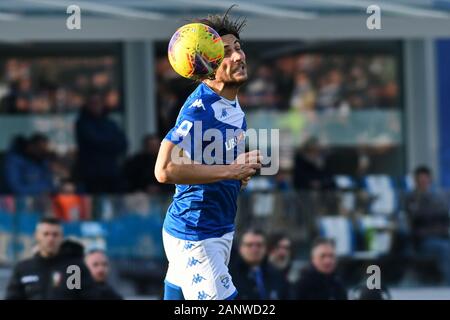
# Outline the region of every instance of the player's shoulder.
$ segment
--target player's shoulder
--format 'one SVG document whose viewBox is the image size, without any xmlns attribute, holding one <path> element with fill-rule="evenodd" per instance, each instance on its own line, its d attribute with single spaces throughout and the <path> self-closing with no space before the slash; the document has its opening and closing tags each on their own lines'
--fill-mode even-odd
<svg viewBox="0 0 450 320">
<path fill-rule="evenodd" d="M 206 84 L 202 83 L 197 86 L 197 87 L 192 93 L 186 100 L 181 110 L 180 114 L 190 116 L 194 118 L 204 118 L 212 115 L 212 111 L 211 105 L 221 98 L 212 90 Z"/>
</svg>

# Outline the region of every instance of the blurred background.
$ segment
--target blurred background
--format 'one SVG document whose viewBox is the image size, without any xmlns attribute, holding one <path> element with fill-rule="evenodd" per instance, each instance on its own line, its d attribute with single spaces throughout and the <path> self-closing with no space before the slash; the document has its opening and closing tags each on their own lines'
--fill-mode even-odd
<svg viewBox="0 0 450 320">
<path fill-rule="evenodd" d="M 175 30 L 190 18 L 224 12 L 233 2 L 239 5 L 232 12 L 233 17 L 245 16 L 249 20 L 241 36 L 249 68 L 249 79 L 239 97 L 250 128 L 280 128 L 280 172 L 275 176 L 254 178 L 240 197 L 237 224 L 237 239 L 249 226 L 262 229 L 269 238 L 277 233 L 290 242 L 285 254 L 289 267 L 287 281 L 295 286 L 305 265 L 309 264 L 311 244 L 318 237 L 333 239 L 338 263 L 335 271 L 349 292 L 367 279 L 366 266 L 380 265 L 383 284 L 389 287 L 394 298 L 450 298 L 450 138 L 446 120 L 450 119 L 450 1 L 438 0 L 355 1 L 351 0 L 246 0 L 230 2 L 170 0 L 166 1 L 135 0 L 70 1 L 42 0 L 2 0 L 0 7 L 0 293 L 2 298 L 13 264 L 33 253 L 35 224 L 42 216 L 55 216 L 64 221 L 64 235 L 81 240 L 86 249 L 98 248 L 105 251 L 111 262 L 110 282 L 119 293 L 128 298 L 159 298 L 166 268 L 161 236 L 162 222 L 174 188 L 158 184 L 152 173 L 160 140 L 172 126 L 183 103 L 197 85 L 175 74 L 166 57 L 168 41 Z M 66 9 L 71 3 L 81 7 L 81 30 L 68 30 Z M 381 6 L 381 30 L 368 30 L 366 8 L 372 4 Z M 264 255 L 269 256 L 278 245 L 271 242 Z"/>
</svg>

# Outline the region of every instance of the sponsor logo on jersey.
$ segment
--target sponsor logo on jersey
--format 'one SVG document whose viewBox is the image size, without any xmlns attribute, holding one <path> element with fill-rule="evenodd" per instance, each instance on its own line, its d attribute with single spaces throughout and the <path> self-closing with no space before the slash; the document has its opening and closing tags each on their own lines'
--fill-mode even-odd
<svg viewBox="0 0 450 320">
<path fill-rule="evenodd" d="M 192 282 L 192 284 L 197 284 L 204 280 L 207 280 L 204 277 L 197 273 L 198 274 L 194 274 Z"/>
<path fill-rule="evenodd" d="M 198 300 L 205 300 L 209 298 L 211 298 L 211 296 L 204 291 L 200 291 L 198 294 Z"/>
<path fill-rule="evenodd" d="M 232 138 L 225 142 L 225 146 L 227 151 L 229 151 L 235 147 L 244 139 L 245 139 L 245 134 L 246 133 L 242 132 L 240 134 Z"/>
<path fill-rule="evenodd" d="M 201 109 L 205 110 L 204 103 L 203 105 L 202 99 L 197 99 L 188 107 L 191 108 L 203 108 Z"/>
</svg>

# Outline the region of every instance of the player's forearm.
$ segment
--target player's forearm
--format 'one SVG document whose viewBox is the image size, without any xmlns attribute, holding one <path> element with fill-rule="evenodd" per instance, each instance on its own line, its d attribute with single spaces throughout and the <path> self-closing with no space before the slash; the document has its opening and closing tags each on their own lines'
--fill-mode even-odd
<svg viewBox="0 0 450 320">
<path fill-rule="evenodd" d="M 213 165 L 191 164 L 179 164 L 169 163 L 165 168 L 157 168 L 155 171 L 155 176 L 160 183 L 175 184 L 205 184 L 233 178 L 230 173 L 229 165 Z"/>
</svg>

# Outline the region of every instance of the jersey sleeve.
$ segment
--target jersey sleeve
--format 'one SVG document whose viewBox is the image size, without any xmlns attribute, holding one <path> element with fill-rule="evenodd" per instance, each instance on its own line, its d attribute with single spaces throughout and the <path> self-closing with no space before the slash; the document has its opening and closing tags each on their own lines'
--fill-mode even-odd
<svg viewBox="0 0 450 320">
<path fill-rule="evenodd" d="M 189 157 L 193 154 L 195 150 L 202 150 L 202 140 L 203 134 L 210 126 L 210 114 L 203 104 L 200 102 L 195 105 L 195 101 L 193 104 L 187 104 L 183 106 L 177 119 L 174 127 L 169 131 L 165 137 L 165 139 L 177 145 L 186 152 Z"/>
</svg>

